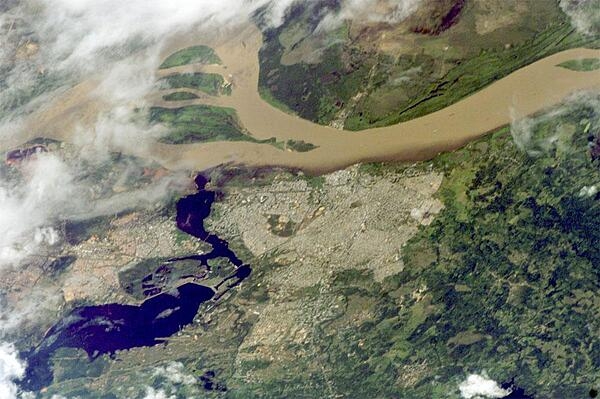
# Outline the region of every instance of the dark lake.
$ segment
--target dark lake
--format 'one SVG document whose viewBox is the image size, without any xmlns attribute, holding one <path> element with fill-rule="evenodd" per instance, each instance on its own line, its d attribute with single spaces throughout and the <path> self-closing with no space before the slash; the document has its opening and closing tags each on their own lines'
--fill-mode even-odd
<svg viewBox="0 0 600 399">
<path fill-rule="evenodd" d="M 223 257 L 227 258 L 235 267 L 235 272 L 221 281 L 218 285 L 213 288 L 194 283 L 187 283 L 147 299 L 139 305 L 109 304 L 82 307 L 76 308 L 60 320 L 48 331 L 39 345 L 23 355 L 29 365 L 22 383 L 23 389 L 30 391 L 39 390 L 52 382 L 53 375 L 50 364 L 50 357 L 60 348 L 76 348 L 83 349 L 91 360 L 106 354 L 112 355 L 117 351 L 138 347 L 151 346 L 166 342 L 167 338 L 177 333 L 183 327 L 193 322 L 201 304 L 216 297 L 216 289 L 223 286 L 227 289 L 233 287 L 249 276 L 251 272 L 250 266 L 243 263 L 229 247 L 228 242 L 205 230 L 204 221 L 210 214 L 212 205 L 216 197 L 216 192 L 206 190 L 207 179 L 200 175 L 196 179 L 197 193 L 182 198 L 178 201 L 176 221 L 179 229 L 211 245 L 212 249 L 209 253 L 181 258 L 197 260 L 200 265 L 208 266 L 208 260 Z"/>
<path fill-rule="evenodd" d="M 515 385 L 514 381 L 509 381 L 502 383 L 501 386 L 503 389 L 507 389 L 511 390 L 511 394 L 501 399 L 534 399 L 534 396 L 533 396 L 526 394 L 525 390 Z"/>
</svg>

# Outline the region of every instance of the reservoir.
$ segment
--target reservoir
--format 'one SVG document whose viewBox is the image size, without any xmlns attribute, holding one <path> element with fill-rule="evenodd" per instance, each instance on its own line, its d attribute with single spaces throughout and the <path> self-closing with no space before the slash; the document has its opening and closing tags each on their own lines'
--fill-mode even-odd
<svg viewBox="0 0 600 399">
<path fill-rule="evenodd" d="M 213 288 L 195 283 L 185 283 L 172 290 L 148 298 L 139 305 L 130 305 L 117 303 L 80 307 L 74 309 L 48 330 L 41 343 L 23 356 L 29 365 L 22 383 L 22 389 L 29 391 L 36 391 L 51 383 L 53 376 L 50 364 L 50 357 L 60 348 L 78 348 L 84 350 L 91 361 L 100 356 L 107 354 L 113 356 L 117 351 L 140 347 L 147 347 L 167 342 L 169 337 L 180 331 L 183 327 L 192 323 L 202 303 L 215 299 L 250 275 L 251 268 L 242 262 L 229 247 L 228 243 L 214 234 L 207 232 L 204 227 L 204 221 L 209 215 L 217 193 L 206 189 L 207 179 L 200 175 L 195 180 L 199 192 L 180 199 L 177 205 L 177 226 L 183 231 L 211 245 L 212 249 L 209 253 L 181 258 L 198 260 L 200 265 L 208 266 L 208 260 L 221 257 L 227 258 L 235 267 L 234 273 L 224 279 Z"/>
</svg>

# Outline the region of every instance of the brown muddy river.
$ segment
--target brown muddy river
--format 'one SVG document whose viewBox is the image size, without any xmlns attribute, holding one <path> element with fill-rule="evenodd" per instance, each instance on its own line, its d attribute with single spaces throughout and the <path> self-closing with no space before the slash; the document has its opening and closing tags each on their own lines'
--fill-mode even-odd
<svg viewBox="0 0 600 399">
<path fill-rule="evenodd" d="M 211 104 L 227 106 L 235 109 L 243 126 L 257 139 L 276 137 L 278 141 L 301 140 L 317 145 L 317 149 L 307 152 L 295 152 L 280 150 L 270 145 L 245 142 L 218 142 L 178 145 L 155 144 L 143 149 L 131 149 L 132 153 L 153 159 L 170 169 L 190 169 L 201 170 L 226 163 L 243 164 L 254 166 L 281 166 L 299 168 L 311 172 L 332 171 L 358 162 L 386 160 L 422 160 L 431 158 L 440 152 L 455 149 L 503 125 L 510 123 L 513 118 L 529 115 L 560 102 L 571 93 L 585 89 L 600 89 L 600 70 L 585 72 L 572 71 L 556 65 L 568 60 L 600 57 L 600 50 L 574 49 L 555 54 L 525 67 L 448 107 L 422 117 L 387 127 L 351 132 L 319 125 L 281 111 L 262 100 L 257 90 L 259 72 L 258 51 L 262 44 L 261 34 L 255 26 L 246 26 L 221 41 L 206 40 L 205 44 L 214 47 L 223 62 L 223 66 L 207 66 L 191 65 L 157 72 L 158 76 L 176 71 L 203 71 L 220 73 L 233 82 L 233 94 L 229 96 L 174 102 L 164 102 L 159 95 L 149 96 L 149 104 L 170 107 L 197 104 Z M 42 136 L 70 141 L 87 130 L 80 127 L 95 123 L 99 113 L 110 105 L 92 94 L 97 86 L 95 81 L 89 79 L 59 96 L 43 110 L 31 116 L 22 127 L 22 132 L 12 145 L 30 138 Z M 195 37 L 185 36 L 173 41 L 177 43 L 164 49 L 164 56 L 192 44 L 200 44 L 204 41 Z"/>
</svg>

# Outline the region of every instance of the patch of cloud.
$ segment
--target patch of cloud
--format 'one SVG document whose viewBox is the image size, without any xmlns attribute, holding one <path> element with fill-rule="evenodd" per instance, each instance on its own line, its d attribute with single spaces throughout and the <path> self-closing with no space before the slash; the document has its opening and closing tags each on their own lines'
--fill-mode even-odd
<svg viewBox="0 0 600 399">
<path fill-rule="evenodd" d="M 93 163 L 84 168 L 77 159 L 73 165 L 52 152 L 37 154 L 19 165 L 23 175 L 18 179 L 0 179 L 0 268 L 19 266 L 27 257 L 41 254 L 42 249 L 56 246 L 63 241 L 62 233 L 55 227 L 58 222 L 65 220 L 82 220 L 100 216 L 115 214 L 130 209 L 151 207 L 175 192 L 182 191 L 188 183 L 187 177 L 184 173 L 169 174 L 138 188 L 124 188 L 122 192 L 111 192 L 103 194 L 106 188 L 99 187 L 100 194 L 91 191 L 90 186 L 100 184 L 95 180 L 94 169 L 103 166 L 107 163 Z M 128 177 L 127 166 L 116 186 Z M 129 166 L 139 172 L 140 166 L 133 164 Z"/>
<path fill-rule="evenodd" d="M 168 36 L 187 31 L 193 28 L 212 29 L 234 25 L 245 21 L 257 8 L 266 6 L 268 10 L 267 15 L 272 15 L 271 21 L 275 24 L 281 17 L 281 13 L 293 2 L 289 0 L 273 2 L 266 0 L 243 1 L 227 0 L 217 2 L 209 0 L 183 0 L 161 1 L 132 0 L 124 2 L 119 0 L 49 0 L 39 1 L 29 0 L 30 7 L 41 8 L 40 18 L 36 24 L 36 30 L 51 40 L 52 54 L 61 67 L 74 65 L 79 68 L 84 61 L 90 66 L 94 66 L 98 55 L 113 50 L 112 56 L 127 55 L 134 49 L 159 41 Z"/>
<path fill-rule="evenodd" d="M 593 185 L 591 186 L 583 186 L 580 191 L 579 193 L 579 197 L 583 197 L 588 198 L 594 196 L 599 192 L 598 187 L 597 185 Z"/>
<path fill-rule="evenodd" d="M 51 227 L 61 215 L 69 212 L 69 208 L 73 208 L 73 199 L 79 196 L 74 181 L 74 176 L 65 163 L 53 154 L 37 154 L 35 158 L 23 164 L 23 180 L 21 184 L 5 180 L 0 180 L 0 268 L 10 265 L 16 265 L 27 256 L 35 254 L 42 245 L 55 245 L 59 242 L 58 233 Z"/>
<path fill-rule="evenodd" d="M 77 126 L 73 141 L 80 149 L 80 156 L 84 159 L 99 162 L 107 160 L 111 152 L 117 151 L 144 157 L 148 152 L 152 144 L 166 133 L 166 128 L 162 125 L 151 125 L 133 110 L 130 106 L 114 104 L 110 109 L 99 114 L 93 126 Z"/>
<path fill-rule="evenodd" d="M 217 2 L 210 0 L 183 0 L 161 1 L 132 0 L 128 1 L 112 0 L 99 1 L 91 0 L 23 0 L 15 2 L 0 15 L 0 118 L 6 121 L 13 120 L 16 116 L 36 109 L 31 102 L 41 95 L 72 86 L 90 74 L 103 81 L 101 95 L 121 106 L 124 101 L 132 98 L 141 99 L 147 93 L 154 78 L 154 73 L 160 62 L 158 55 L 164 42 L 174 35 L 193 30 L 212 34 L 221 29 L 229 29 L 247 21 L 259 9 L 263 9 L 267 23 L 273 25 L 281 22 L 286 11 L 295 0 L 274 1 L 270 0 L 226 0 Z"/>
<path fill-rule="evenodd" d="M 153 377 L 163 377 L 173 384 L 192 385 L 197 383 L 197 378 L 194 376 L 186 372 L 185 367 L 181 362 L 171 362 L 165 366 L 161 367 L 157 367 L 153 373 Z"/>
<path fill-rule="evenodd" d="M 14 335 L 21 331 L 26 330 L 34 326 L 41 321 L 51 323 L 54 319 L 56 311 L 64 301 L 62 294 L 58 288 L 46 288 L 36 287 L 27 297 L 27 301 L 21 301 L 10 303 L 4 298 L 0 296 L 0 339 L 9 335 Z"/>
<path fill-rule="evenodd" d="M 165 40 L 175 34 L 196 29 L 212 30 L 245 22 L 259 9 L 263 9 L 269 24 L 275 26 L 282 22 L 291 5 L 298 1 L 248 0 L 244 1 L 176 0 L 172 1 L 120 0 L 23 0 L 12 4 L 0 17 L 0 43 L 0 64 L 9 72 L 4 80 L 7 90 L 0 90 L 0 133 L 11 140 L 21 128 L 18 107 L 35 108 L 42 105 L 40 99 L 67 88 L 83 76 L 91 73 L 99 83 L 90 95 L 106 105 L 91 124 L 74 126 L 75 131 L 68 133 L 80 149 L 79 157 L 86 162 L 105 162 L 113 150 L 143 156 L 154 142 L 165 133 L 164 127 L 147 124 L 143 110 L 147 108 L 145 98 L 155 87 L 155 71 L 160 62 L 161 47 Z M 53 227 L 57 220 L 114 213 L 133 204 L 150 204 L 169 192 L 175 182 L 166 180 L 148 188 L 89 203 L 83 187 L 77 183 L 79 162 L 66 163 L 51 155 L 42 154 L 26 165 L 25 176 L 20 185 L 0 179 L 0 267 L 18 264 L 41 249 L 61 243 L 60 233 Z M 364 17 L 370 20 L 390 21 L 407 17 L 415 8 L 420 0 L 346 0 L 341 3 L 341 8 L 325 17 L 337 20 Z M 9 104 L 15 98 L 21 98 L 14 104 Z"/>
<path fill-rule="evenodd" d="M 497 382 L 489 378 L 485 373 L 480 374 L 470 374 L 464 381 L 460 383 L 459 388 L 462 399 L 488 399 L 503 398 L 510 395 L 511 391 L 506 389 L 501 388 Z"/>
<path fill-rule="evenodd" d="M 17 399 L 17 395 L 19 394 L 19 389 L 16 382 L 24 376 L 26 365 L 23 361 L 19 359 L 18 353 L 14 345 L 4 342 L 0 344 L 0 398 L 7 399 Z"/>
<path fill-rule="evenodd" d="M 560 0 L 560 7 L 570 18 L 574 27 L 581 33 L 588 35 L 596 35 L 600 34 L 600 5 L 598 0 Z"/>
<path fill-rule="evenodd" d="M 561 130 L 563 126 L 557 122 L 557 118 L 573 112 L 580 112 L 584 108 L 592 109 L 595 117 L 590 120 L 584 118 L 580 121 L 584 126 L 584 132 L 595 131 L 600 125 L 600 94 L 592 91 L 583 91 L 569 96 L 561 105 L 542 114 L 526 117 L 521 116 L 516 113 L 515 109 L 511 109 L 511 135 L 516 146 L 530 156 L 535 157 L 543 155 L 554 149 L 558 149 L 562 151 L 566 151 L 565 144 L 561 142 Z M 546 125 L 543 130 L 538 127 Z"/>
<path fill-rule="evenodd" d="M 145 394 L 144 399 L 176 399 L 176 396 L 167 394 L 163 389 L 155 389 L 151 387 L 148 387 Z"/>
<path fill-rule="evenodd" d="M 114 194 L 109 197 L 95 200 L 83 211 L 71 216 L 70 220 L 82 220 L 100 216 L 108 215 L 117 213 L 134 208 L 150 208 L 155 205 L 174 192 L 181 191 L 185 188 L 188 182 L 186 175 L 182 174 L 177 174 L 163 177 L 155 183 L 143 188 L 131 190 L 122 193 Z"/>
<path fill-rule="evenodd" d="M 391 84 L 394 85 L 401 85 L 401 84 L 410 82 L 415 80 L 417 77 L 422 71 L 422 66 L 416 66 L 418 67 L 413 67 L 408 69 L 404 71 L 398 76 L 392 79 L 391 80 Z"/>
<path fill-rule="evenodd" d="M 326 31 L 336 29 L 346 20 L 353 20 L 371 22 L 399 23 L 414 13 L 418 8 L 423 0 L 347 0 L 342 3 L 338 12 L 331 12 L 326 15 L 315 31 Z"/>
</svg>

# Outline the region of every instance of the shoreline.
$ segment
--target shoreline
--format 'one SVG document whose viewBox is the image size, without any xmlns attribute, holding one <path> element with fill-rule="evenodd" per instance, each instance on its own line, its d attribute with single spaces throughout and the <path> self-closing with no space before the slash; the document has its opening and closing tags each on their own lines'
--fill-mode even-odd
<svg viewBox="0 0 600 399">
<path fill-rule="evenodd" d="M 394 125 L 357 131 L 345 131 L 313 123 L 272 106 L 260 97 L 258 85 L 259 69 L 258 51 L 262 45 L 262 33 L 253 25 L 245 25 L 223 40 L 202 40 L 198 35 L 171 39 L 175 43 L 163 49 L 166 55 L 192 44 L 205 44 L 213 47 L 223 62 L 222 66 L 189 65 L 156 71 L 156 78 L 178 71 L 220 72 L 234 82 L 231 96 L 214 97 L 206 96 L 194 100 L 180 101 L 163 101 L 160 97 L 163 93 L 154 91 L 146 99 L 150 105 L 172 108 L 201 104 L 225 106 L 235 109 L 242 125 L 255 139 L 302 140 L 318 147 L 308 152 L 294 152 L 278 149 L 270 145 L 238 141 L 227 141 L 173 145 L 157 143 L 116 149 L 157 162 L 168 169 L 204 170 L 227 164 L 255 167 L 282 167 L 302 170 L 311 174 L 328 173 L 360 162 L 394 161 L 421 161 L 430 159 L 442 152 L 455 150 L 508 124 L 516 118 L 533 114 L 559 104 L 575 92 L 586 90 L 600 90 L 600 70 L 582 72 L 570 70 L 557 66 L 564 61 L 585 58 L 600 58 L 600 50 L 579 48 L 557 53 L 528 65 L 447 107 L 427 115 Z M 111 109 L 108 102 L 94 94 L 100 83 L 97 79 L 89 79 L 58 96 L 46 107 L 30 116 L 22 125 L 19 133 L 9 139 L 13 146 L 36 137 L 46 137 L 70 142 L 83 140 L 76 134 L 92 130 L 100 114 Z"/>
</svg>

